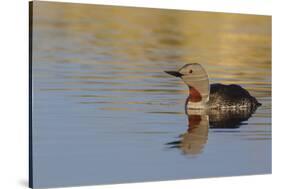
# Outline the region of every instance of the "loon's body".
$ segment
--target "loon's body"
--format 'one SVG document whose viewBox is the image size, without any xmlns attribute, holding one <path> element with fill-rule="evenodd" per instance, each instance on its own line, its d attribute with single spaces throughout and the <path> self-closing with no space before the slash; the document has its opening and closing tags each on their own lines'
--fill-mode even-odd
<svg viewBox="0 0 281 189">
<path fill-rule="evenodd" d="M 229 109 L 237 109 L 252 108 L 256 108 L 256 107 L 261 105 L 256 99 L 255 97 L 251 96 L 249 92 L 240 86 L 238 85 L 233 84 L 229 85 L 217 84 L 211 84 L 210 87 L 210 91 L 209 100 L 207 104 L 210 108 Z"/>
<path fill-rule="evenodd" d="M 209 79 L 207 73 L 201 65 L 197 63 L 193 63 L 191 64 L 187 64 L 178 71 L 166 71 L 166 73 L 174 76 L 179 77 L 184 81 L 189 88 L 189 96 L 186 101 L 186 109 L 215 109 L 228 110 L 255 109 L 261 105 L 256 99 L 255 97 L 251 96 L 249 92 L 240 86 L 232 84 L 230 85 L 217 84 L 213 84 L 209 85 Z"/>
</svg>

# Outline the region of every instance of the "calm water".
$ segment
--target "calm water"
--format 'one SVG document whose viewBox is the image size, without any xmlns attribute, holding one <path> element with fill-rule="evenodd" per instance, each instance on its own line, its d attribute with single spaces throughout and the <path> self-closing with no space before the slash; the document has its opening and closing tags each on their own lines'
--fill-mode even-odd
<svg viewBox="0 0 281 189">
<path fill-rule="evenodd" d="M 36 2 L 34 10 L 33 77 L 33 149 L 34 187 L 66 186 L 181 179 L 222 176 L 271 173 L 271 17 L 152 9 L 142 9 L 70 4 Z M 211 83 L 239 84 L 250 91 L 263 105 L 257 109 L 255 113 L 235 123 L 233 128 L 227 122 L 225 127 L 214 126 L 212 118 L 205 115 L 194 115 L 186 116 L 184 112 L 184 103 L 189 91 L 183 82 L 166 74 L 163 70 L 175 70 L 190 62 L 200 62 L 207 70 Z"/>
</svg>

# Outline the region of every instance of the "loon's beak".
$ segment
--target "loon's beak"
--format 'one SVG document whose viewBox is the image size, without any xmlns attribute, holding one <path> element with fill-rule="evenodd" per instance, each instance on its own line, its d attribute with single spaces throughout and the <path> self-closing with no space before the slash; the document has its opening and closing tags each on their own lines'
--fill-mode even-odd
<svg viewBox="0 0 281 189">
<path fill-rule="evenodd" d="M 165 71 L 166 73 L 176 77 L 182 77 L 183 74 L 182 74 L 177 71 Z"/>
</svg>

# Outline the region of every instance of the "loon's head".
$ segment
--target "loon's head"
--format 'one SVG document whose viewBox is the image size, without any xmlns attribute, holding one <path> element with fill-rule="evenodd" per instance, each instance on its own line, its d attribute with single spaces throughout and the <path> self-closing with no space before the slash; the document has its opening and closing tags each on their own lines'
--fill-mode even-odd
<svg viewBox="0 0 281 189">
<path fill-rule="evenodd" d="M 205 103 L 209 100 L 209 81 L 207 73 L 203 67 L 200 64 L 196 63 L 191 63 L 185 65 L 177 71 L 164 71 L 167 73 L 171 75 L 176 77 L 180 77 L 189 88 L 190 92 L 189 98 L 190 97 L 189 101 L 192 103 L 200 103 L 201 105 Z"/>
<path fill-rule="evenodd" d="M 195 83 L 194 82 L 194 81 L 203 80 L 207 78 L 208 80 L 208 76 L 207 73 L 203 67 L 200 64 L 196 63 L 191 63 L 185 65 L 177 71 L 164 71 L 167 73 L 171 75 L 176 77 L 180 77 L 186 84 L 186 85 L 191 86 L 196 87 L 192 85 Z"/>
</svg>

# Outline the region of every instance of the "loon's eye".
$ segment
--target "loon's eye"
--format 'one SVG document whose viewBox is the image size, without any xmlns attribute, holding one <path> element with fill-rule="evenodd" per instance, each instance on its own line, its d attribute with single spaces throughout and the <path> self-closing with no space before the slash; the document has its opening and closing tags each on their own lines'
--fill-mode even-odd
<svg viewBox="0 0 281 189">
<path fill-rule="evenodd" d="M 194 70 L 189 70 L 189 73 L 192 73 L 193 71 Z"/>
</svg>

